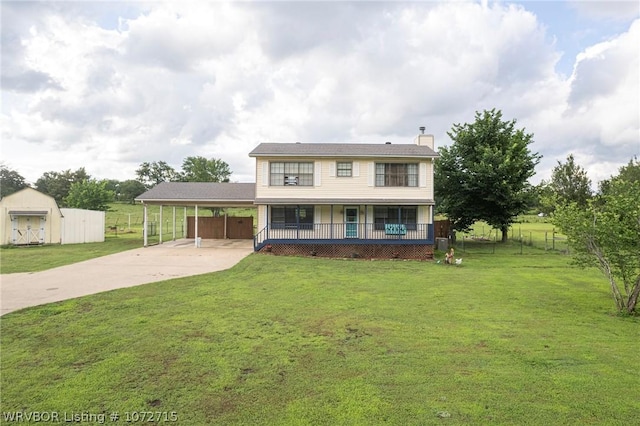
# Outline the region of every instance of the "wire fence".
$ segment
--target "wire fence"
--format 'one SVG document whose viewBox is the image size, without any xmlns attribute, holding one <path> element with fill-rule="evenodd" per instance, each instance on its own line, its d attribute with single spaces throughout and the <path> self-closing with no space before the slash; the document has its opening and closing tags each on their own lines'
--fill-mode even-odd
<svg viewBox="0 0 640 426">
<path fill-rule="evenodd" d="M 506 244 L 502 243 L 502 234 L 500 230 L 486 225 L 477 225 L 468 232 L 456 232 L 454 237 L 448 241 L 448 245 L 456 248 L 456 250 L 464 253 L 495 254 L 497 250 L 501 252 L 507 251 L 516 254 L 542 254 L 551 252 L 567 255 L 571 253 L 567 238 L 556 229 L 552 227 L 544 227 L 548 224 L 537 224 L 533 226 L 514 226 L 509 229 Z"/>
</svg>

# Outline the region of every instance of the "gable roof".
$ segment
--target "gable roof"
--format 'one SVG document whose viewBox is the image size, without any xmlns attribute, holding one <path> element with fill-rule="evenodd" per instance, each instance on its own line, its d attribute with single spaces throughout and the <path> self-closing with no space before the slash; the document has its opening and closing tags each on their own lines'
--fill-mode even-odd
<svg viewBox="0 0 640 426">
<path fill-rule="evenodd" d="M 156 203 L 163 202 L 170 202 L 174 204 L 182 202 L 191 204 L 201 202 L 204 204 L 223 204 L 227 205 L 238 204 L 253 205 L 255 197 L 255 183 L 223 183 L 201 182 L 161 182 L 135 199 L 136 201 Z"/>
<path fill-rule="evenodd" d="M 325 157 L 408 157 L 435 158 L 439 155 L 428 146 L 412 144 L 371 144 L 349 143 L 261 143 L 249 153 L 249 157 L 306 157 L 310 156 Z"/>
</svg>

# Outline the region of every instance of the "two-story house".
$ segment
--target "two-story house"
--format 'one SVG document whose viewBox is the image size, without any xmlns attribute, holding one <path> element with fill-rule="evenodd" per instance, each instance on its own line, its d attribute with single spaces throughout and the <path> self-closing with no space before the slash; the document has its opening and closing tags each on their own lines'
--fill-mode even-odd
<svg viewBox="0 0 640 426">
<path fill-rule="evenodd" d="M 431 258 L 433 254 L 434 235 L 433 220 L 434 216 L 433 161 L 438 156 L 434 149 L 434 139 L 432 135 L 419 134 L 413 144 L 398 144 L 272 143 L 260 143 L 249 155 L 256 159 L 255 204 L 257 208 L 257 232 L 254 239 L 256 250 L 268 250 L 283 254 L 323 255 L 341 257 L 382 257 Z"/>
<path fill-rule="evenodd" d="M 392 257 L 425 259 L 432 257 L 434 241 L 434 159 L 438 156 L 434 149 L 434 137 L 422 133 L 417 136 L 413 144 L 299 143 L 261 143 L 248 155 L 256 159 L 255 183 L 162 182 L 138 197 L 144 206 L 144 243 L 146 247 L 148 227 L 147 205 L 160 205 L 160 223 L 164 206 L 173 207 L 173 234 L 175 239 L 176 207 L 185 206 L 183 223 L 187 224 L 186 236 L 197 240 L 205 238 L 245 238 L 233 236 L 228 219 L 217 221 L 198 217 L 198 207 L 257 207 L 257 225 L 254 237 L 255 251 L 269 250 L 275 253 L 343 257 L 387 258 Z M 186 209 L 195 206 L 195 218 L 186 218 Z M 164 239 L 160 228 L 160 243 Z"/>
</svg>

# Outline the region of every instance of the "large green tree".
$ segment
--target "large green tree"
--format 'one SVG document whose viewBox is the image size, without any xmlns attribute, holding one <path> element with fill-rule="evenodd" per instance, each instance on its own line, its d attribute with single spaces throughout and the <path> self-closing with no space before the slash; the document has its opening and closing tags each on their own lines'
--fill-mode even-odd
<svg viewBox="0 0 640 426">
<path fill-rule="evenodd" d="M 492 226 L 502 231 L 502 241 L 506 241 L 509 227 L 518 215 L 525 211 L 529 200 L 529 178 L 533 176 L 535 167 L 541 158 L 539 154 L 530 152 L 529 146 L 533 140 L 533 135 L 515 127 L 517 120 L 503 121 L 501 111 L 494 109 L 476 113 L 474 123 L 454 124 L 448 135 L 454 142 L 448 147 L 442 147 L 438 150 L 440 155 L 435 164 L 435 194 L 440 203 L 440 211 L 444 212 L 451 221 L 454 229 L 465 230 L 478 220 L 484 220 Z"/>
<path fill-rule="evenodd" d="M 591 181 L 588 177 L 586 170 L 576 163 L 572 153 L 567 157 L 566 164 L 558 161 L 552 172 L 551 179 L 541 199 L 545 212 L 551 213 L 560 205 L 574 203 L 581 207 L 585 207 L 592 196 Z"/>
<path fill-rule="evenodd" d="M 80 182 L 74 182 L 71 186 L 70 191 L 65 201 L 69 207 L 93 210 L 107 211 L 109 208 L 108 204 L 113 201 L 115 195 L 113 191 L 107 189 L 109 182 L 105 180 L 99 181 L 92 179 L 88 179 Z"/>
<path fill-rule="evenodd" d="M 23 176 L 20 175 L 17 171 L 10 169 L 4 164 L 0 164 L 0 198 L 2 198 L 29 186 L 26 182 Z"/>
<path fill-rule="evenodd" d="M 55 199 L 59 206 L 66 206 L 66 199 L 73 183 L 81 182 L 90 178 L 85 169 L 84 168 L 80 168 L 73 172 L 69 169 L 61 172 L 45 172 L 36 182 L 36 189 L 55 198 Z"/>
<path fill-rule="evenodd" d="M 146 187 L 141 182 L 134 180 L 127 180 L 122 182 L 118 185 L 117 200 L 133 204 L 136 197 L 137 197 L 146 191 Z"/>
<path fill-rule="evenodd" d="M 635 313 L 640 291 L 640 181 L 632 181 L 621 178 L 614 178 L 609 181 L 607 191 L 587 202 L 586 208 L 575 203 L 558 206 L 554 216 L 554 222 L 568 238 L 578 264 L 586 266 L 598 266 L 607 279 L 616 307 L 620 312 Z"/>
<path fill-rule="evenodd" d="M 228 164 L 222 160 L 213 158 L 211 160 L 201 156 L 192 156 L 184 159 L 182 167 L 181 180 L 187 182 L 229 182 L 229 178 L 232 173 Z"/>
<path fill-rule="evenodd" d="M 155 162 L 143 162 L 136 171 L 136 175 L 139 181 L 144 184 L 146 188 L 150 188 L 161 182 L 168 181 L 174 181 L 178 179 L 179 175 L 175 170 L 175 169 L 163 161 L 159 161 Z"/>
</svg>

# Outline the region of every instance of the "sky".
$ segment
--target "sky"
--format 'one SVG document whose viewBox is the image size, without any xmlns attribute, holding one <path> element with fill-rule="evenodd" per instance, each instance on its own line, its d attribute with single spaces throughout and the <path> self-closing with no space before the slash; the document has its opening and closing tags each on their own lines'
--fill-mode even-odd
<svg viewBox="0 0 640 426">
<path fill-rule="evenodd" d="M 530 150 L 543 156 L 531 184 L 550 179 L 552 168 L 572 154 L 594 184 L 611 176 L 640 152 L 640 1 L 322 1 L 175 1 L 155 2 L 43 1 L 0 1 L 1 24 L 1 163 L 33 183 L 46 172 L 84 169 L 95 179 L 131 180 L 142 162 L 164 161 L 179 171 L 185 157 L 198 156 L 220 159 L 230 164 L 232 182 L 255 182 L 255 161 L 247 155 L 260 142 L 412 143 L 422 125 L 435 137 L 436 147 L 452 144 L 448 133 L 454 124 L 473 123 L 477 111 L 500 109 L 505 120 L 517 120 L 516 127 L 534 135 Z"/>
</svg>

